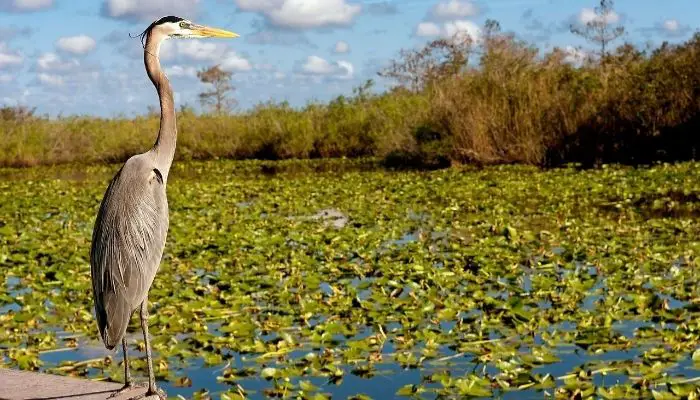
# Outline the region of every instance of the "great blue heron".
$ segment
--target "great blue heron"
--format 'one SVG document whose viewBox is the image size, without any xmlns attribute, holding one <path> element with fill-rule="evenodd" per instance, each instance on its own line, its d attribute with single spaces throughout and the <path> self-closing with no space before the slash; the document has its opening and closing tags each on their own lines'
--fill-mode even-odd
<svg viewBox="0 0 700 400">
<path fill-rule="evenodd" d="M 238 37 L 235 33 L 199 25 L 179 17 L 169 16 L 155 21 L 140 35 L 144 50 L 144 61 L 147 73 L 157 90 L 161 108 L 160 130 L 153 148 L 146 152 L 129 158 L 109 184 L 99 209 L 93 232 L 90 259 L 95 311 L 100 334 L 107 349 L 112 350 L 121 342 L 123 348 L 125 372 L 125 387 L 117 395 L 135 386 L 130 375 L 125 334 L 131 315 L 139 307 L 148 365 L 149 381 L 146 396 L 155 395 L 164 398 L 164 393 L 156 388 L 153 370 L 148 330 L 148 292 L 159 267 L 166 239 L 169 223 L 166 185 L 176 146 L 176 120 L 172 87 L 160 66 L 159 55 L 161 43 L 168 38 L 197 38 L 216 37 L 229 38 Z"/>
</svg>

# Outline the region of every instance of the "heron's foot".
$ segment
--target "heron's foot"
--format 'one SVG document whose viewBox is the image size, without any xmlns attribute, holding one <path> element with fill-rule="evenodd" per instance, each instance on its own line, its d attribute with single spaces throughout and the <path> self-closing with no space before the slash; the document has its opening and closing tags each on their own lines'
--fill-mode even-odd
<svg viewBox="0 0 700 400">
<path fill-rule="evenodd" d="M 126 393 L 136 389 L 141 389 L 147 387 L 147 383 L 137 383 L 132 381 L 127 383 L 126 383 L 122 388 L 115 392 L 111 394 L 108 398 L 109 399 L 115 398 L 120 396 Z"/>
<path fill-rule="evenodd" d="M 130 399 L 128 400 L 141 400 L 152 397 L 152 396 L 156 396 L 161 400 L 167 400 L 167 396 L 165 392 L 161 389 L 156 387 L 153 391 L 149 390 L 145 393 L 137 396 Z"/>
<path fill-rule="evenodd" d="M 150 391 L 149 390 L 146 394 L 146 396 L 157 396 L 161 399 L 159 400 L 167 400 L 167 396 L 165 392 L 160 388 L 156 387 L 154 391 L 149 394 Z"/>
</svg>

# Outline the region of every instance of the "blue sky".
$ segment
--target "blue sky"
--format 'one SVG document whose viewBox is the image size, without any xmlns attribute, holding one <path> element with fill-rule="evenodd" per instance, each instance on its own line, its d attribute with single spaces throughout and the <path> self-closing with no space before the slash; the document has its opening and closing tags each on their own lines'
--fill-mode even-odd
<svg viewBox="0 0 700 400">
<path fill-rule="evenodd" d="M 240 39 L 173 40 L 163 47 L 161 58 L 174 87 L 178 104 L 189 104 L 198 108 L 197 93 L 204 89 L 194 75 L 198 69 L 217 64 L 233 72 L 239 109 L 247 109 L 260 102 L 285 100 L 300 106 L 311 100 L 327 100 L 340 94 L 350 94 L 353 88 L 370 78 L 377 79 L 376 72 L 403 48 L 415 48 L 435 38 L 463 31 L 476 35 L 486 19 L 497 19 L 504 29 L 545 48 L 588 49 L 587 45 L 567 31 L 569 24 L 587 21 L 598 1 L 585 0 L 290 0 L 0 0 L 0 104 L 35 106 L 40 114 L 114 116 L 144 113 L 149 105 L 157 105 L 156 95 L 143 70 L 141 43 L 128 35 L 140 33 L 152 20 L 164 15 L 176 15 L 204 24 L 232 30 L 242 35 Z M 640 45 L 685 41 L 697 30 L 700 19 L 700 3 L 696 0 L 617 0 L 616 13 L 608 18 L 627 27 L 625 40 Z M 387 83 L 379 80 L 379 90 Z"/>
</svg>

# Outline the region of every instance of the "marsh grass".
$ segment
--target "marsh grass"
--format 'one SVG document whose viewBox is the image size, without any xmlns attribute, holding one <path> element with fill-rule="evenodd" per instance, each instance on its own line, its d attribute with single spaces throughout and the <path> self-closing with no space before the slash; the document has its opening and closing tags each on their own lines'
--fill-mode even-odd
<svg viewBox="0 0 700 400">
<path fill-rule="evenodd" d="M 564 51 L 556 49 L 544 54 L 536 48 L 509 35 L 494 33 L 478 46 L 459 39 L 431 41 L 424 49 L 403 52 L 386 75 L 398 79 L 399 86 L 379 95 L 371 91 L 371 82 L 357 88 L 352 96 L 340 96 L 327 103 L 310 103 L 298 109 L 286 103 L 263 103 L 244 113 L 225 115 L 198 115 L 184 108 L 178 115 L 179 135 L 178 159 L 267 159 L 354 157 L 383 157 L 389 166 L 443 167 L 453 163 L 498 164 L 513 163 L 553 166 L 574 162 L 589 166 L 613 162 L 634 164 L 695 159 L 699 143 L 700 75 L 700 32 L 685 43 L 644 50 L 625 44 L 603 59 L 588 59 L 573 65 Z M 158 128 L 157 114 L 130 118 L 65 117 L 53 120 L 34 116 L 31 109 L 0 109 L 0 166 L 27 166 L 73 162 L 93 163 L 121 161 L 151 146 Z"/>
</svg>

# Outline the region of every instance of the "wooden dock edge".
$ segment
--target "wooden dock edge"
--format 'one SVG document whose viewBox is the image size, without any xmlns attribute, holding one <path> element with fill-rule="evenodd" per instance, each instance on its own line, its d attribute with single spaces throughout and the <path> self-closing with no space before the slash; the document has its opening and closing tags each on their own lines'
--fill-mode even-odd
<svg viewBox="0 0 700 400">
<path fill-rule="evenodd" d="M 83 400 L 104 400 L 122 387 L 119 383 L 101 382 L 49 374 L 14 370 L 0 367 L 0 400 L 55 400 L 60 399 Z M 137 388 L 110 400 L 126 400 L 146 392 L 146 388 Z M 146 399 L 158 399 L 158 396 L 150 396 Z"/>
</svg>

